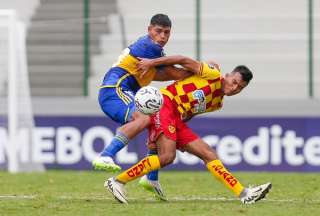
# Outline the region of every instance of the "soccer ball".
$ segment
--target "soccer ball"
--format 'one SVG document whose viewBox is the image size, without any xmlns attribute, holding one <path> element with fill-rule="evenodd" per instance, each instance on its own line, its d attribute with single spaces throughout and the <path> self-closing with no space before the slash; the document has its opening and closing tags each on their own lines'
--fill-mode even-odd
<svg viewBox="0 0 320 216">
<path fill-rule="evenodd" d="M 145 86 L 147 87 L 143 87 L 136 93 L 135 98 L 135 105 L 138 110 L 143 113 L 148 115 L 159 111 L 163 104 L 163 97 L 159 89 L 156 88 L 151 86 Z"/>
</svg>

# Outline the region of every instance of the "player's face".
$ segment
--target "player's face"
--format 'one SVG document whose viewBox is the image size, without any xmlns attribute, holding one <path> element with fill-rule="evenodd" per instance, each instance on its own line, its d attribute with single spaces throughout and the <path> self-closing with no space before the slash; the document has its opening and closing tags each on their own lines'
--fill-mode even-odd
<svg viewBox="0 0 320 216">
<path fill-rule="evenodd" d="M 148 28 L 148 33 L 151 38 L 154 42 L 158 44 L 162 47 L 164 47 L 168 41 L 170 36 L 171 28 L 172 27 L 165 27 L 157 25 L 150 25 Z"/>
<path fill-rule="evenodd" d="M 246 87 L 248 83 L 247 82 L 242 80 L 242 77 L 240 73 L 236 72 L 233 72 L 225 75 L 223 86 L 223 91 L 225 95 L 230 96 L 235 95 L 239 93 Z"/>
</svg>

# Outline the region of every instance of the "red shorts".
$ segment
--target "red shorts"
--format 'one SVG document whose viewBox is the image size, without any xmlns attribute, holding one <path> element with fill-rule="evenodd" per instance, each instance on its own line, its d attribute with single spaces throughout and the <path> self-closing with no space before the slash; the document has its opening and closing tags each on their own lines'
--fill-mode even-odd
<svg viewBox="0 0 320 216">
<path fill-rule="evenodd" d="M 183 150 L 185 145 L 199 138 L 181 119 L 180 113 L 178 111 L 171 101 L 170 98 L 164 95 L 164 100 L 163 105 L 160 111 L 151 116 L 151 123 L 149 127 L 149 131 L 148 144 L 154 144 L 159 136 L 162 132 L 166 137 L 176 142 L 176 148 L 182 150 Z"/>
</svg>

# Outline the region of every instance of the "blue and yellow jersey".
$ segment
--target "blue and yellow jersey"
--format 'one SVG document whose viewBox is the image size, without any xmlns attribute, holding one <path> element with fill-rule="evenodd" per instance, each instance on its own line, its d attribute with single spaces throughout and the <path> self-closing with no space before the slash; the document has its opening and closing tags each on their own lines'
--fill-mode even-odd
<svg viewBox="0 0 320 216">
<path fill-rule="evenodd" d="M 216 68 L 206 63 L 201 63 L 201 67 L 199 73 L 189 77 L 182 80 L 179 80 L 172 84 L 166 87 L 161 89 L 161 93 L 169 97 L 175 105 L 180 113 L 183 119 L 189 119 L 195 115 L 206 112 L 211 112 L 217 110 L 221 108 L 223 103 L 222 84 L 222 77 L 220 71 Z"/>
<path fill-rule="evenodd" d="M 113 64 L 112 68 L 107 72 L 104 78 L 103 83 L 101 87 L 113 87 L 120 86 L 134 90 L 147 85 L 152 81 L 154 77 L 156 72 L 156 68 L 151 68 L 141 79 L 140 73 L 137 69 L 137 63 L 138 61 L 137 57 L 146 58 L 152 59 L 157 58 L 164 56 L 163 52 L 163 48 L 159 45 L 153 42 L 150 37 L 147 35 L 140 38 L 134 43 L 124 50 L 118 58 L 117 62 Z"/>
</svg>

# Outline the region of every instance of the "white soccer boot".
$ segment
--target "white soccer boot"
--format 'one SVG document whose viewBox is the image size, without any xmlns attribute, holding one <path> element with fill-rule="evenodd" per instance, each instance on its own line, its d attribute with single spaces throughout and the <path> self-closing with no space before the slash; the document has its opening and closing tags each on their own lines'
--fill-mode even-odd
<svg viewBox="0 0 320 216">
<path fill-rule="evenodd" d="M 105 181 L 104 186 L 114 197 L 117 200 L 121 203 L 129 204 L 128 203 L 126 195 L 126 191 L 123 184 L 118 181 L 113 177 L 111 177 Z"/>
<path fill-rule="evenodd" d="M 95 170 L 103 170 L 109 172 L 117 172 L 121 170 L 121 167 L 114 163 L 113 159 L 111 157 L 105 156 L 100 156 L 98 157 L 92 161 L 92 165 Z"/>
<path fill-rule="evenodd" d="M 243 204 L 251 204 L 256 202 L 264 198 L 269 191 L 272 187 L 272 185 L 271 183 L 267 183 L 265 184 L 251 188 L 246 188 L 244 192 L 244 194 L 240 199 Z"/>
<path fill-rule="evenodd" d="M 152 181 L 147 178 L 147 175 L 145 175 L 139 179 L 139 185 L 143 187 L 146 190 L 153 193 L 155 197 L 163 201 L 167 201 L 168 200 L 163 191 L 159 182 L 160 181 Z"/>
</svg>

